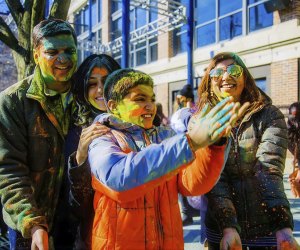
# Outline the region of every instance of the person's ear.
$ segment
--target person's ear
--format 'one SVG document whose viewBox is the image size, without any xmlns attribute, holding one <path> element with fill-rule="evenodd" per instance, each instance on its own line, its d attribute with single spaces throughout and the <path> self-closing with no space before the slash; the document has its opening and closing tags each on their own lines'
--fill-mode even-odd
<svg viewBox="0 0 300 250">
<path fill-rule="evenodd" d="M 117 102 L 113 100 L 109 100 L 107 103 L 107 105 L 109 109 L 112 113 L 116 115 L 118 114 L 117 107 Z"/>
<path fill-rule="evenodd" d="M 37 49 L 35 49 L 33 50 L 33 54 L 34 60 L 36 65 L 38 65 L 38 63 L 39 53 Z"/>
</svg>

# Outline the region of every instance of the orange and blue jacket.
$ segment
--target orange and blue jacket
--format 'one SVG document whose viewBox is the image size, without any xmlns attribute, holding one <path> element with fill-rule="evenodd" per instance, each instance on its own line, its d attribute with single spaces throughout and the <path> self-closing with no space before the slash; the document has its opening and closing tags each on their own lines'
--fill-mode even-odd
<svg viewBox="0 0 300 250">
<path fill-rule="evenodd" d="M 212 188 L 218 179 L 224 163 L 225 146 L 212 146 L 200 149 L 195 152 L 191 148 L 188 137 L 184 134 L 176 135 L 174 131 L 167 127 L 157 127 L 147 130 L 132 124 L 123 122 L 110 114 L 103 114 L 95 119 L 111 128 L 111 132 L 94 140 L 91 144 L 89 150 L 89 162 L 93 176 L 92 183 L 95 193 L 94 203 L 95 215 L 93 224 L 92 243 L 92 249 L 184 249 L 182 224 L 178 202 L 178 192 L 185 196 L 200 195 L 206 193 Z"/>
</svg>

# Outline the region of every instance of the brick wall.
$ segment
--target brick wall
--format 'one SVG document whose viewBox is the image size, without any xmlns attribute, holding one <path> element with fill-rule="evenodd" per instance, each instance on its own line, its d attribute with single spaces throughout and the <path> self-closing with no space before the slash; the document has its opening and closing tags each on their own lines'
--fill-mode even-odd
<svg viewBox="0 0 300 250">
<path fill-rule="evenodd" d="M 279 24 L 277 23 L 283 22 L 294 19 L 296 19 L 300 20 L 300 1 L 298 0 L 292 0 L 292 1 L 289 8 L 279 11 L 275 11 L 274 14 L 274 24 Z"/>
<path fill-rule="evenodd" d="M 271 97 L 275 105 L 288 105 L 293 102 L 298 101 L 298 60 L 296 57 L 295 59 L 285 60 L 286 61 L 275 62 L 271 64 Z"/>
<path fill-rule="evenodd" d="M 156 97 L 156 101 L 157 103 L 161 103 L 163 108 L 163 112 L 166 116 L 170 115 L 168 113 L 168 83 L 164 83 L 166 84 L 161 84 L 154 86 L 154 90 Z"/>
</svg>

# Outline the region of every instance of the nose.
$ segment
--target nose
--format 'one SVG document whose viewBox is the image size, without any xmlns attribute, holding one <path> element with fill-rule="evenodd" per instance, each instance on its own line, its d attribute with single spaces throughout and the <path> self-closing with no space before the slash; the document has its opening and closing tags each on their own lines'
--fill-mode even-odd
<svg viewBox="0 0 300 250">
<path fill-rule="evenodd" d="M 229 78 L 229 75 L 227 71 L 225 71 L 222 77 L 222 80 L 225 80 Z"/>
<path fill-rule="evenodd" d="M 68 57 L 64 54 L 60 54 L 57 58 L 57 62 L 58 61 L 61 63 L 66 63 L 68 61 Z"/>
<path fill-rule="evenodd" d="M 100 84 L 98 84 L 98 88 L 97 89 L 98 93 L 103 94 L 103 89 Z"/>
<path fill-rule="evenodd" d="M 147 111 L 151 111 L 154 110 L 155 104 L 152 102 L 148 102 L 145 107 L 145 108 Z"/>
</svg>

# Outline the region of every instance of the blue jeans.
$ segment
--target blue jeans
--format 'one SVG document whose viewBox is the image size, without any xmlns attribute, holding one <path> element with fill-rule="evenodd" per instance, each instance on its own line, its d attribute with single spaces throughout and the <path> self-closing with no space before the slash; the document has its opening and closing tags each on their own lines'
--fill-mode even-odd
<svg viewBox="0 0 300 250">
<path fill-rule="evenodd" d="M 30 250 L 31 246 L 31 239 L 27 239 L 23 238 L 21 234 L 17 231 L 13 229 L 9 228 L 8 229 L 8 237 L 10 245 L 10 250 Z"/>
</svg>

